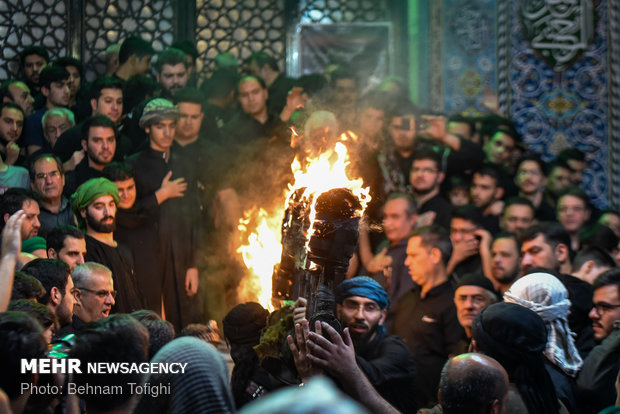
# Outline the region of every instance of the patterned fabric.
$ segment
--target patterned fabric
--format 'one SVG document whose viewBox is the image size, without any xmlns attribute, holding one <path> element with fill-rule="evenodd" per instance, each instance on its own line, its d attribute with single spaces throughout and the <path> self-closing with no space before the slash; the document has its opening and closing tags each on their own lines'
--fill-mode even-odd
<svg viewBox="0 0 620 414">
<path fill-rule="evenodd" d="M 153 358 L 151 362 L 162 363 L 187 363 L 184 373 L 178 374 L 167 373 L 151 374 L 146 381 L 154 387 L 170 385 L 170 394 L 161 394 L 157 397 L 143 393 L 133 413 L 153 414 L 162 413 L 176 414 L 199 413 L 231 413 L 235 412 L 233 399 L 228 383 L 228 373 L 226 364 L 220 354 L 212 345 L 193 337 L 181 337 L 165 345 Z"/>
<path fill-rule="evenodd" d="M 373 279 L 367 276 L 359 276 L 345 280 L 338 285 L 335 290 L 336 302 L 340 304 L 347 298 L 353 296 L 358 296 L 374 300 L 382 309 L 386 309 L 389 305 L 390 301 L 384 288 L 377 282 Z"/>
<path fill-rule="evenodd" d="M 138 125 L 143 128 L 152 124 L 157 123 L 165 119 L 178 119 L 179 116 L 178 107 L 168 100 L 161 98 L 154 98 L 147 102 L 145 106 Z"/>
<path fill-rule="evenodd" d="M 575 334 L 570 331 L 567 319 L 571 303 L 568 297 L 568 293 L 561 281 L 549 273 L 532 273 L 516 281 L 504 295 L 504 301 L 523 306 L 536 312 L 546 323 L 548 337 L 544 353 L 546 357 L 568 375 L 575 377 L 584 364 L 576 348 L 574 340 Z"/>
</svg>

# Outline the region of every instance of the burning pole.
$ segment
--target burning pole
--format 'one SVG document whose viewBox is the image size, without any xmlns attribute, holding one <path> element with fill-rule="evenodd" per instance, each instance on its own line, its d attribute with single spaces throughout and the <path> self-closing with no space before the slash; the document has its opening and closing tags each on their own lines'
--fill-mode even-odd
<svg viewBox="0 0 620 414">
<path fill-rule="evenodd" d="M 307 299 L 306 317 L 313 327 L 316 320 L 327 322 L 336 328 L 340 327 L 334 313 L 335 308 L 333 290 L 345 277 L 348 266 L 357 244 L 359 222 L 363 208 L 357 197 L 347 188 L 336 188 L 320 194 L 316 200 L 314 220 L 310 221 L 312 200 L 300 198 L 301 191 L 295 192 L 290 199 L 284 217 L 282 228 L 282 254 L 280 266 L 275 269 L 273 280 L 273 297 L 285 300 L 294 300 L 301 296 Z"/>
</svg>

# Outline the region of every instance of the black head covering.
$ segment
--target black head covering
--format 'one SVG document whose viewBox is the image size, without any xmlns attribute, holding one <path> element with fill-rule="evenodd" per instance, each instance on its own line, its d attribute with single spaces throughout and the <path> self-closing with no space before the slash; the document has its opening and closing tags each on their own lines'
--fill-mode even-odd
<svg viewBox="0 0 620 414">
<path fill-rule="evenodd" d="M 235 306 L 223 319 L 223 328 L 225 337 L 232 343 L 256 345 L 260 342 L 260 336 L 261 330 L 265 327 L 269 312 L 259 304 L 254 302 L 249 302 Z"/>
<path fill-rule="evenodd" d="M 511 303 L 502 302 L 491 305 L 481 310 L 475 318 L 472 328 L 472 336 L 481 352 L 497 360 L 506 370 L 512 383 L 516 385 L 530 413 L 557 413 L 559 408 L 557 398 L 553 384 L 544 366 L 544 351 L 547 340 L 547 334 L 544 322 L 536 313 L 522 306 Z"/>
</svg>

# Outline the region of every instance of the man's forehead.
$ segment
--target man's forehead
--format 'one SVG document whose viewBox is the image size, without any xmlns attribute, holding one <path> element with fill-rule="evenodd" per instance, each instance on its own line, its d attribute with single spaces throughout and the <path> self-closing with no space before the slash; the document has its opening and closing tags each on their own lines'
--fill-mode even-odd
<svg viewBox="0 0 620 414">
<path fill-rule="evenodd" d="M 162 67 L 162 73 L 167 72 L 183 72 L 187 70 L 186 65 L 182 63 L 177 63 L 179 64 L 163 64 Z"/>
<path fill-rule="evenodd" d="M 22 204 L 22 208 L 26 213 L 30 212 L 39 211 L 39 207 L 37 201 L 36 201 L 32 199 L 25 199 Z"/>
<path fill-rule="evenodd" d="M 543 234 L 538 234 L 537 236 L 529 240 L 527 240 L 523 241 L 522 246 L 522 250 L 526 251 L 533 247 L 551 247 L 550 245 Z"/>
<path fill-rule="evenodd" d="M 509 216 L 527 216 L 533 218 L 534 214 L 534 212 L 531 207 L 526 205 L 520 204 L 515 204 L 508 206 L 506 209 L 506 215 Z"/>
<path fill-rule="evenodd" d="M 9 90 L 13 93 L 25 92 L 30 93 L 28 86 L 21 82 L 14 82 L 16 83 L 12 83 L 9 87 Z"/>
<path fill-rule="evenodd" d="M 84 246 L 83 250 L 85 250 L 85 239 L 83 238 L 77 238 L 70 235 L 66 235 L 63 241 L 63 249 L 68 249 L 70 248 L 75 249 L 76 247 L 80 247 Z"/>
<path fill-rule="evenodd" d="M 21 111 L 15 108 L 6 107 L 2 109 L 1 116 L 4 118 L 23 120 L 23 115 Z"/>
<path fill-rule="evenodd" d="M 48 170 L 52 169 L 59 170 L 58 166 L 56 162 L 53 158 L 47 157 L 46 157 L 36 161 L 34 165 L 35 172 L 40 172 L 43 170 Z"/>
<path fill-rule="evenodd" d="M 68 117 L 64 115 L 50 115 L 52 116 L 48 116 L 45 120 L 45 125 L 52 124 L 61 124 L 67 122 L 68 122 Z"/>
<path fill-rule="evenodd" d="M 252 90 L 259 89 L 263 89 L 260 83 L 257 81 L 253 79 L 249 79 L 241 82 L 238 87 L 239 92 L 246 92 Z"/>
<path fill-rule="evenodd" d="M 110 201 L 114 201 L 114 197 L 111 195 L 102 195 L 93 200 L 90 204 L 91 205 L 98 203 L 102 203 L 106 204 L 110 202 Z"/>
<path fill-rule="evenodd" d="M 45 61 L 45 58 L 42 56 L 35 53 L 33 53 L 24 57 L 24 61 L 32 61 L 41 60 Z"/>
<path fill-rule="evenodd" d="M 365 304 L 366 303 L 372 303 L 378 306 L 379 306 L 377 302 L 374 300 L 366 297 L 360 296 L 350 296 L 343 299 L 343 302 L 347 301 L 352 302 Z"/>
<path fill-rule="evenodd" d="M 101 97 L 107 96 L 122 97 L 123 94 L 122 89 L 110 88 L 103 88 L 100 93 Z"/>
<path fill-rule="evenodd" d="M 510 237 L 502 237 L 495 240 L 494 240 L 492 245 L 492 249 L 495 249 L 500 250 L 510 248 L 512 251 L 512 249 L 517 250 L 517 241 Z"/>
<path fill-rule="evenodd" d="M 477 295 L 483 295 L 487 292 L 486 291 L 485 289 L 479 286 L 473 285 L 464 285 L 458 287 L 455 292 L 455 296 L 466 295 L 464 296 Z"/>
</svg>

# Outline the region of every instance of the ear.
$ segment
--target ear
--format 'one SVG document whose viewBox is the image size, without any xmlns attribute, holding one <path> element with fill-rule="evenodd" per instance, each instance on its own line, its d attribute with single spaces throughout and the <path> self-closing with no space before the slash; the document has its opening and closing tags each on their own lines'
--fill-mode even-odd
<svg viewBox="0 0 620 414">
<path fill-rule="evenodd" d="M 92 112 L 95 113 L 98 105 L 96 104 L 98 103 L 97 99 L 94 99 L 94 98 L 90 100 L 90 104 Z"/>
<path fill-rule="evenodd" d="M 160 80 L 160 76 L 159 72 L 156 71 L 155 74 L 156 80 L 159 84 Z"/>
<path fill-rule="evenodd" d="M 5 224 L 6 224 L 10 216 L 7 212 L 5 215 L 4 213 L 3 219 Z"/>
<path fill-rule="evenodd" d="M 441 251 L 437 248 L 435 247 L 430 249 L 429 255 L 433 264 L 436 265 L 442 262 L 442 256 Z"/>
<path fill-rule="evenodd" d="M 487 411 L 491 414 L 501 414 L 502 412 L 502 404 L 500 400 L 496 399 L 490 404 L 489 411 Z"/>
<path fill-rule="evenodd" d="M 86 219 L 86 209 L 81 209 L 80 212 L 80 216 L 84 219 Z"/>
<path fill-rule="evenodd" d="M 87 151 L 87 140 L 83 139 L 82 138 L 81 143 L 82 149 L 85 151 Z"/>
<path fill-rule="evenodd" d="M 384 326 L 383 325 L 387 316 L 387 311 L 386 309 L 382 309 L 381 312 L 381 316 L 378 322 L 379 327 L 380 326 Z"/>
<path fill-rule="evenodd" d="M 504 188 L 500 187 L 497 187 L 495 192 L 495 196 L 494 198 L 495 200 L 499 200 L 503 197 L 504 193 Z"/>
<path fill-rule="evenodd" d="M 12 99 L 7 96 L 4 96 L 2 102 L 4 103 L 9 102 L 13 102 Z"/>
<path fill-rule="evenodd" d="M 50 247 L 47 251 L 48 258 L 51 259 L 57 259 L 58 257 L 56 253 L 55 249 L 51 248 Z"/>
<path fill-rule="evenodd" d="M 42 95 L 46 98 L 48 97 L 49 93 L 49 88 L 46 86 L 41 86 L 40 90 Z"/>
<path fill-rule="evenodd" d="M 336 304 L 336 315 L 338 319 L 341 319 L 342 305 L 340 304 Z"/>
<path fill-rule="evenodd" d="M 475 339 L 472 339 L 471 344 L 471 349 L 474 351 L 472 352 L 481 353 L 483 354 L 480 349 Z"/>
<path fill-rule="evenodd" d="M 444 172 L 440 172 L 438 178 L 438 182 L 439 184 L 443 183 L 443 182 L 445 178 L 445 174 Z"/>
<path fill-rule="evenodd" d="M 562 243 L 561 243 L 556 246 L 555 253 L 556 259 L 557 259 L 559 263 L 564 263 L 567 261 L 568 257 L 568 246 Z"/>
<path fill-rule="evenodd" d="M 50 302 L 55 306 L 56 306 L 60 303 L 62 299 L 62 295 L 58 288 L 56 287 L 52 287 L 50 291 Z"/>
</svg>

